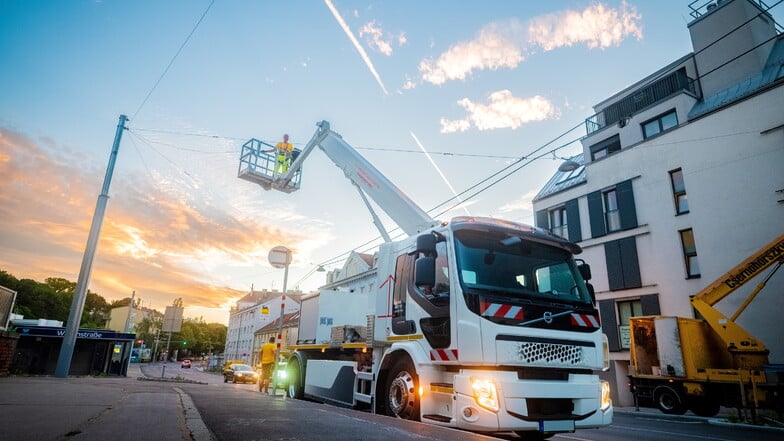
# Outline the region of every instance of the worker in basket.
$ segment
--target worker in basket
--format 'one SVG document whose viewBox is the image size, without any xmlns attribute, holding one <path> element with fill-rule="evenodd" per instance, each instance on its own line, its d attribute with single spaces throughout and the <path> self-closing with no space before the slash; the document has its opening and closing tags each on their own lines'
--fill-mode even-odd
<svg viewBox="0 0 784 441">
<path fill-rule="evenodd" d="M 290 139 L 288 134 L 283 134 L 283 141 L 277 143 L 274 151 L 278 152 L 277 153 L 277 159 L 276 164 L 275 173 L 280 174 L 286 173 L 291 162 L 291 156 L 293 149 L 293 145 L 287 141 Z"/>
</svg>

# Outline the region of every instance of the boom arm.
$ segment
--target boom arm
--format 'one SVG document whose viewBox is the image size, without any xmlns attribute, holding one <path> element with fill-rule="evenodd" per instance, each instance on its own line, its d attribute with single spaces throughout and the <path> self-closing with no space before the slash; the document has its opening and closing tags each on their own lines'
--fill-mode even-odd
<svg viewBox="0 0 784 441">
<path fill-rule="evenodd" d="M 273 181 L 272 186 L 276 188 L 285 188 L 293 178 L 306 158 L 313 150 L 317 146 L 343 171 L 345 175 L 359 190 L 363 200 L 374 218 L 374 222 L 386 240 L 390 240 L 380 221 L 364 196 L 369 196 L 408 235 L 414 235 L 440 223 L 433 219 L 353 148 L 338 134 L 330 129 L 330 124 L 326 121 L 317 122 L 318 128 L 311 139 L 285 174 Z"/>
<path fill-rule="evenodd" d="M 723 275 L 691 298 L 692 305 L 715 331 L 731 351 L 736 353 L 741 352 L 762 353 L 767 351 L 763 343 L 757 340 L 741 327 L 735 323 L 735 319 L 761 289 L 770 277 L 784 262 L 784 235 L 781 235 Z M 774 264 L 778 265 L 749 296 L 736 313 L 729 319 L 712 306 L 717 303 Z"/>
</svg>

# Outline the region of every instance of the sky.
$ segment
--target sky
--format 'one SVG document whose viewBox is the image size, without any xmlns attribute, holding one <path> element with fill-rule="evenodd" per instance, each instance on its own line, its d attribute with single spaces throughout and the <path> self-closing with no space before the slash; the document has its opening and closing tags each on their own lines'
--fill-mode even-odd
<svg viewBox="0 0 784 441">
<path fill-rule="evenodd" d="M 383 1 L 313 0 L 276 1 L 176 0 L 164 1 L 0 0 L 0 268 L 19 278 L 77 280 L 98 197 L 101 192 L 120 114 L 130 118 L 122 135 L 88 288 L 110 301 L 136 294 L 144 306 L 161 309 L 182 297 L 186 316 L 226 324 L 233 303 L 252 289 L 283 289 L 284 270 L 271 267 L 267 253 L 277 245 L 293 250 L 286 288 L 313 291 L 325 283 L 325 274 L 315 268 L 339 269 L 350 251 L 372 253 L 381 237 L 354 187 L 321 151 L 313 152 L 303 166 L 301 190 L 293 193 L 272 192 L 237 177 L 241 144 L 252 138 L 275 144 L 285 134 L 301 149 L 323 119 L 424 210 L 440 220 L 467 213 L 533 224 L 531 200 L 557 168 L 561 159 L 582 152 L 579 140 L 594 105 L 691 51 L 688 1 L 487 1 L 476 2 L 387 0 Z M 500 180 L 499 171 L 519 160 L 559 148 Z M 396 226 L 381 216 L 388 230 Z"/>
</svg>

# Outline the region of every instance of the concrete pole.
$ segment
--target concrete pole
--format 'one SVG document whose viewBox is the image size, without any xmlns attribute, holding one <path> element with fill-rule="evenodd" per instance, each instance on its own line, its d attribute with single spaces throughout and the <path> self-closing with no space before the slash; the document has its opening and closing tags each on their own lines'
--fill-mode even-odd
<svg viewBox="0 0 784 441">
<path fill-rule="evenodd" d="M 111 152 L 101 193 L 98 197 L 87 242 L 67 323 L 55 371 L 55 376 L 61 378 L 67 378 L 69 372 L 76 340 L 83 310 L 87 295 L 88 286 L 103 219 L 108 201 L 108 193 L 123 131 L 128 118 L 124 115 L 120 115 L 113 146 Z"/>
</svg>

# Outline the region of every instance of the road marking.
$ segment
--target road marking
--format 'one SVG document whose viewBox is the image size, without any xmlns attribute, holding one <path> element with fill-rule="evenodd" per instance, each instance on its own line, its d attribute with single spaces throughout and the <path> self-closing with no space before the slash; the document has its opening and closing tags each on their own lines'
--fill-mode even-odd
<svg viewBox="0 0 784 441">
<path fill-rule="evenodd" d="M 613 424 L 609 427 L 621 428 L 622 429 L 637 431 L 645 432 L 658 433 L 670 435 L 676 435 L 679 437 L 687 437 L 691 438 L 704 439 L 714 441 L 732 441 L 734 440 L 695 435 L 657 430 L 643 429 L 633 427 L 623 426 Z"/>
</svg>

